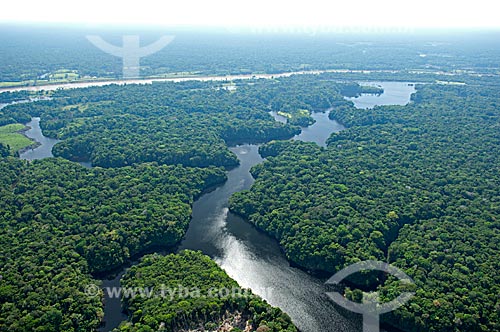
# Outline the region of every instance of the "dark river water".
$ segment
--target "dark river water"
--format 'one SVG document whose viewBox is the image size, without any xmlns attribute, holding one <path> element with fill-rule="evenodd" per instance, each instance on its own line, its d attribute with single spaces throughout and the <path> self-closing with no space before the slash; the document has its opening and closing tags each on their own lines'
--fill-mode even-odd
<svg viewBox="0 0 500 332">
<path fill-rule="evenodd" d="M 287 313 L 302 332 L 357 332 L 362 330 L 360 316 L 343 316 L 327 296 L 324 281 L 311 276 L 296 268 L 291 267 L 276 241 L 258 230 L 244 220 L 228 211 L 228 199 L 233 193 L 250 188 L 254 180 L 249 172 L 251 167 L 263 161 L 258 152 L 258 145 L 246 144 L 230 148 L 239 158 L 240 166 L 228 172 L 228 179 L 223 185 L 204 195 L 194 202 L 191 224 L 178 250 L 187 249 L 200 250 L 211 257 L 234 279 L 243 287 L 251 289 L 271 304 L 280 308 Z M 358 108 L 368 108 L 377 105 L 396 104 L 403 105 L 409 102 L 410 95 L 415 89 L 407 83 L 389 82 L 373 83 L 382 86 L 386 91 L 381 95 L 365 95 L 351 99 Z M 311 141 L 323 146 L 330 134 L 344 129 L 339 123 L 328 119 L 328 112 L 312 114 L 317 123 L 305 129 L 293 139 Z M 35 117 L 29 125 L 33 128 L 25 134 L 43 144 L 36 149 L 24 153 L 20 156 L 25 159 L 37 159 L 51 156 L 51 148 L 58 141 L 45 138 L 39 130 L 38 121 Z M 105 299 L 105 325 L 101 331 L 109 331 L 118 326 L 126 317 L 121 312 L 121 305 L 119 299 Z M 125 269 L 111 280 L 103 280 L 103 287 L 119 287 L 119 280 Z M 275 116 L 277 121 L 284 121 L 279 116 Z"/>
<path fill-rule="evenodd" d="M 200 250 L 212 257 L 225 271 L 243 287 L 249 288 L 275 306 L 279 307 L 290 315 L 300 330 L 305 332 L 332 331 L 361 331 L 361 322 L 341 316 L 326 295 L 326 289 L 323 281 L 310 276 L 306 273 L 290 266 L 276 241 L 258 230 L 241 218 L 229 212 L 227 207 L 229 197 L 235 192 L 250 188 L 254 180 L 248 171 L 252 166 L 263 161 L 259 154 L 257 145 L 241 145 L 230 149 L 240 158 L 241 165 L 229 172 L 227 182 L 216 190 L 203 196 L 194 203 L 192 220 L 188 231 L 180 249 L 189 249 Z M 332 129 L 337 126 L 332 121 Z"/>
</svg>

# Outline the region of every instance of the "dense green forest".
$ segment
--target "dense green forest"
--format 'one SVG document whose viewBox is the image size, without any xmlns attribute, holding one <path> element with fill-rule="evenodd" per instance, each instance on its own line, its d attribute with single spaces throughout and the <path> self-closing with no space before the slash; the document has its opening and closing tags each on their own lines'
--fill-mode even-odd
<svg viewBox="0 0 500 332">
<path fill-rule="evenodd" d="M 286 78 L 232 82 L 235 90 L 226 89 L 228 83 L 194 82 L 96 87 L 52 92 L 49 99 L 0 108 L 0 126 L 26 122 L 39 115 L 44 135 L 64 140 L 54 147 L 54 154 L 73 161 L 90 160 L 97 168 L 87 169 L 60 157 L 30 163 L 9 157 L 9 148 L 0 143 L 0 242 L 0 331 L 88 331 L 97 328 L 103 315 L 101 299 L 85 296 L 83 287 L 95 281 L 91 275 L 123 265 L 132 256 L 158 245 L 175 245 L 187 230 L 194 198 L 226 179 L 223 167 L 237 166 L 238 160 L 227 146 L 241 142 L 271 142 L 259 148 L 266 161 L 251 170 L 256 181 L 250 190 L 233 195 L 229 208 L 278 240 L 291 261 L 307 270 L 331 273 L 359 260 L 372 259 L 387 261 L 399 267 L 416 281 L 416 295 L 410 303 L 383 319 L 408 331 L 494 331 L 500 329 L 499 275 L 500 216 L 500 98 L 492 78 L 468 77 L 466 86 L 422 84 L 408 106 L 385 106 L 361 111 L 343 97 L 382 91 L 350 83 L 340 83 L 338 72 L 318 75 L 298 75 Z M 195 327 L 217 328 L 222 322 L 249 323 L 259 331 L 295 331 L 287 316 L 257 298 L 191 298 L 161 302 L 156 298 L 123 298 L 130 318 L 119 329 L 125 331 L 150 331 L 162 326 L 171 331 Z M 204 290 L 214 286 L 239 287 L 206 256 L 188 251 L 180 255 L 148 256 L 137 266 L 132 268 L 122 281 L 125 287 L 142 287 L 160 283 L 194 285 Z M 344 123 L 349 129 L 329 137 L 327 149 L 310 142 L 284 141 L 301 131 L 299 127 L 313 123 L 311 112 L 329 109 L 331 118 Z M 401 285 L 378 274 L 368 281 L 384 283 L 378 289 L 385 300 L 398 296 Z M 9 102 L 32 98 L 32 94 L 0 94 L 0 99 Z M 277 111 L 288 118 L 288 124 L 277 123 L 268 112 Z M 347 296 L 359 299 L 359 291 L 345 290 Z"/>
<path fill-rule="evenodd" d="M 140 331 L 144 332 L 161 330 L 168 331 L 186 331 L 190 329 L 216 331 L 221 327 L 226 326 L 225 330 L 234 332 L 246 330 L 248 325 L 250 331 L 266 332 L 297 331 L 287 315 L 283 313 L 280 309 L 274 308 L 248 290 L 241 289 L 214 261 L 198 252 L 184 251 L 179 254 L 173 254 L 165 256 L 155 255 L 145 256 L 140 263 L 132 267 L 121 281 L 123 288 L 130 290 L 138 289 L 149 290 L 152 296 L 129 296 L 123 298 L 126 310 L 129 314 L 130 321 L 122 323 L 115 331 Z"/>
<path fill-rule="evenodd" d="M 41 116 L 41 127 L 46 136 L 62 139 L 54 148 L 54 155 L 77 161 L 91 161 L 93 165 L 105 167 L 119 167 L 144 162 L 157 162 L 161 164 L 181 164 L 186 166 L 205 167 L 210 165 L 230 167 L 239 164 L 236 156 L 228 150 L 227 145 L 242 142 L 255 142 L 289 138 L 301 131 L 297 125 L 307 125 L 313 122 L 309 112 L 327 109 L 335 105 L 349 104 L 343 99 L 343 95 L 356 95 L 367 89 L 351 83 L 337 83 L 325 75 L 321 81 L 314 75 L 298 75 L 293 77 L 270 80 L 261 79 L 249 82 L 237 82 L 236 91 L 228 91 L 223 84 L 210 82 L 158 83 L 150 85 L 111 85 L 105 87 L 55 91 L 50 99 L 29 103 L 10 105 L 0 111 L 0 123 L 25 123 L 33 116 Z M 289 124 L 275 122 L 269 111 L 282 111 L 289 115 Z"/>
<path fill-rule="evenodd" d="M 331 136 L 326 149 L 310 143 L 276 141 L 261 147 L 261 154 L 268 159 L 251 170 L 256 180 L 251 190 L 235 194 L 231 200 L 231 209 L 279 240 L 289 259 L 307 269 L 333 273 L 354 262 L 367 259 L 386 260 L 404 270 L 416 283 L 416 295 L 409 304 L 399 309 L 384 320 L 410 331 L 495 331 L 500 329 L 500 279 L 499 274 L 500 216 L 500 100 L 496 88 L 491 86 L 456 86 L 422 85 L 410 105 L 377 107 L 367 110 L 360 110 L 348 105 L 333 108 L 331 115 L 348 126 L 347 130 Z M 399 295 L 398 284 L 389 280 L 379 289 L 385 299 Z"/>
<path fill-rule="evenodd" d="M 8 145 L 0 143 L 0 157 L 6 157 L 10 155 L 10 147 Z"/>
<path fill-rule="evenodd" d="M 0 104 L 6 104 L 18 101 L 26 100 L 30 98 L 30 93 L 27 91 L 20 91 L 16 92 L 6 92 L 0 93 Z"/>
<path fill-rule="evenodd" d="M 102 272 L 120 266 L 134 255 L 155 245 L 170 246 L 175 244 L 182 238 L 189 224 L 192 201 L 204 190 L 225 181 L 226 177 L 223 169 L 213 168 L 198 169 L 150 164 L 115 169 L 87 168 L 65 160 L 52 158 L 28 163 L 11 157 L 0 159 L 0 245 L 2 249 L 0 253 L 0 331 L 92 331 L 99 325 L 103 314 L 101 299 L 87 296 L 83 291 L 85 286 L 93 282 L 91 273 Z"/>
<path fill-rule="evenodd" d="M 29 163 L 11 158 L 1 159 L 2 199 L 2 251 L 0 272 L 2 276 L 0 326 L 10 331 L 93 330 L 99 324 L 103 314 L 100 300 L 85 296 L 83 287 L 93 281 L 92 276 L 120 266 L 136 254 L 157 245 L 167 246 L 177 244 L 188 227 L 193 199 L 206 189 L 224 181 L 226 177 L 222 168 L 184 168 L 192 164 L 199 166 L 228 166 L 236 164 L 237 158 L 226 147 L 233 140 L 265 140 L 290 137 L 299 131 L 298 127 L 276 122 L 267 112 L 279 109 L 294 114 L 299 109 L 308 111 L 300 115 L 308 118 L 311 111 L 324 109 L 343 103 L 342 89 L 363 90 L 357 85 L 336 83 L 328 80 L 320 81 L 312 76 L 271 80 L 258 80 L 248 84 L 238 83 L 236 91 L 227 91 L 222 84 L 196 82 L 117 86 L 53 92 L 49 99 L 7 106 L 1 110 L 2 121 L 8 124 L 27 122 L 33 116 L 41 116 L 44 133 L 50 136 L 65 139 L 53 152 L 75 160 L 90 158 L 94 164 L 116 168 L 84 168 L 77 164 L 57 158 Z M 223 318 L 224 310 L 231 308 L 262 331 L 296 330 L 285 315 L 257 299 L 233 302 L 229 299 L 207 304 L 207 310 L 216 308 Z M 226 275 L 224 283 L 233 283 Z M 187 155 L 190 159 L 174 158 Z M 171 324 L 179 324 L 175 318 Z"/>
</svg>

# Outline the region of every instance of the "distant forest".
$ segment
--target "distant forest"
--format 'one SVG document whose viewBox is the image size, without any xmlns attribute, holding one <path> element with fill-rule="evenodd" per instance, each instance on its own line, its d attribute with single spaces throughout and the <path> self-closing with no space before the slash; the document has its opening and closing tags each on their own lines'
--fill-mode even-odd
<svg viewBox="0 0 500 332">
<path fill-rule="evenodd" d="M 125 34 L 141 36 L 141 45 L 147 45 L 163 35 L 175 35 L 174 41 L 159 52 L 141 60 L 141 76 L 151 76 L 172 73 L 208 75 L 267 73 L 277 73 L 302 70 L 323 69 L 402 70 L 407 72 L 416 71 L 439 71 L 452 72 L 458 69 L 483 73 L 495 72 L 500 55 L 499 36 L 498 32 L 463 32 L 429 35 L 423 32 L 381 35 L 377 34 L 354 34 L 348 33 L 331 36 L 322 34 L 262 34 L 257 31 L 239 34 L 224 30 L 208 30 L 201 33 L 187 30 L 167 29 L 161 31 L 119 30 L 99 30 L 74 27 L 62 29 L 56 27 L 32 26 L 16 27 L 0 25 L 0 58 L 3 64 L 0 74 L 0 82 L 40 81 L 65 81 L 92 77 L 109 78 L 120 78 L 122 74 L 121 59 L 105 53 L 90 43 L 84 36 L 95 34 L 101 35 L 105 40 L 118 46 L 122 44 L 121 36 Z"/>
</svg>

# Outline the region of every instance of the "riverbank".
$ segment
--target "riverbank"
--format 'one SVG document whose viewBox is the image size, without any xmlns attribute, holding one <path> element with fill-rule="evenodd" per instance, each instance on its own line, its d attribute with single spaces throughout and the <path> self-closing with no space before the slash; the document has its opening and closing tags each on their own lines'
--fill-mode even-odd
<svg viewBox="0 0 500 332">
<path fill-rule="evenodd" d="M 23 124 L 15 123 L 16 124 L 11 124 L 0 126 L 0 143 L 1 143 L 10 147 L 11 153 L 17 154 L 28 149 L 35 148 L 38 144 L 33 140 L 28 138 L 25 134 L 26 131 L 30 129 L 30 128 Z"/>
</svg>

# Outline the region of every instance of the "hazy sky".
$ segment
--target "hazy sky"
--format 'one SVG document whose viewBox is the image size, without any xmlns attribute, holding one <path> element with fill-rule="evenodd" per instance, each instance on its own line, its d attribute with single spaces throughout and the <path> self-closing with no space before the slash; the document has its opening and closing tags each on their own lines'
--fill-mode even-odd
<svg viewBox="0 0 500 332">
<path fill-rule="evenodd" d="M 413 1 L 401 0 L 301 0 L 276 1 L 270 0 L 164 0 L 160 1 L 144 0 L 85 0 L 81 1 L 61 0 L 6 0 L 0 6 L 0 22 L 20 22 L 24 21 L 120 24 L 191 25 L 236 27 L 241 26 L 254 26 L 274 28 L 352 26 L 409 28 L 414 27 L 500 27 L 499 7 L 496 0 L 417 0 Z"/>
</svg>

